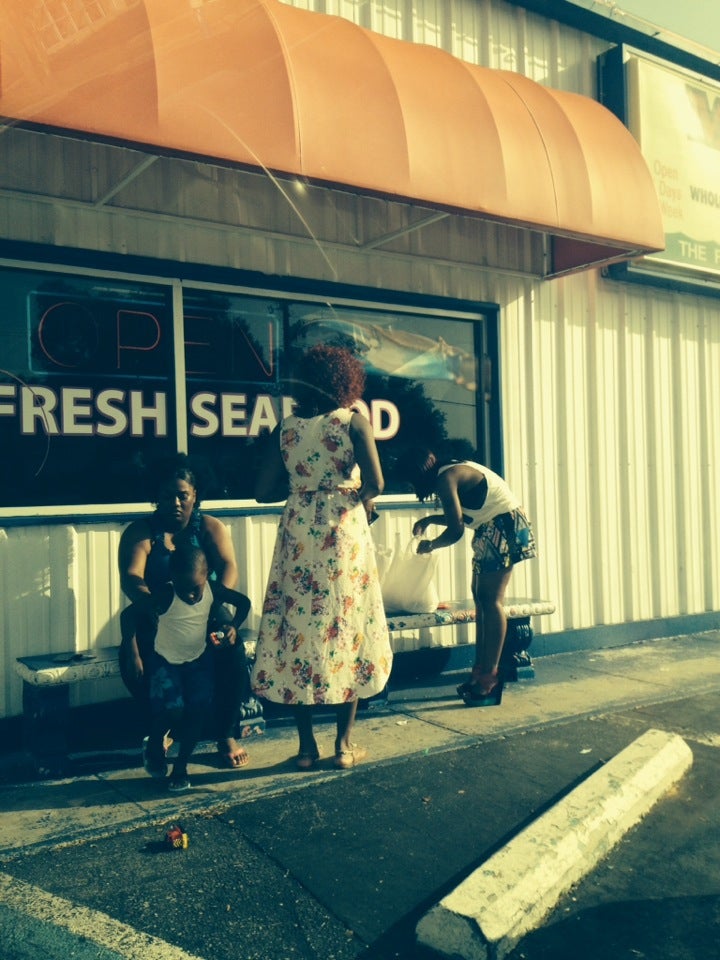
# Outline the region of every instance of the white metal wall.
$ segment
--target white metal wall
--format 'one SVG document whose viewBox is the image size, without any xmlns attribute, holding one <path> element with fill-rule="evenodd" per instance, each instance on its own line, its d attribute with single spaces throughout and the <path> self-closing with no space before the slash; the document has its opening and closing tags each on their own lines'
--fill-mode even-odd
<svg viewBox="0 0 720 960">
<path fill-rule="evenodd" d="M 720 610 L 720 571 L 717 540 L 720 506 L 715 475 L 718 451 L 720 368 L 720 303 L 711 298 L 664 292 L 605 280 L 597 272 L 536 286 L 515 300 L 503 298 L 503 398 L 507 477 L 522 495 L 537 528 L 542 560 L 532 566 L 532 589 L 555 599 L 559 608 L 546 629 L 559 630 L 670 617 Z"/>
<path fill-rule="evenodd" d="M 428 254 L 419 237 L 400 251 L 332 249 L 332 277 L 323 253 L 312 244 L 259 232 L 236 237 L 226 229 L 142 217 L 86 211 L 26 198 L 0 197 L 6 223 L 24 239 L 62 243 L 78 235 L 89 248 L 234 264 L 280 274 L 496 303 L 500 304 L 502 393 L 506 477 L 525 503 L 538 536 L 539 558 L 516 568 L 511 593 L 555 600 L 557 612 L 536 626 L 547 633 L 720 610 L 719 488 L 716 479 L 720 439 L 720 300 L 611 281 L 594 271 L 544 283 Z M 9 528 L 0 545 L 0 579 L 3 601 L 0 623 L 0 717 L 21 711 L 21 686 L 13 671 L 15 657 L 28 653 L 89 647 L 119 640 L 116 616 L 121 604 L 114 559 L 122 522 Z M 337 14 L 403 39 L 442 45 L 456 55 L 492 67 L 517 70 L 551 86 L 594 96 L 594 59 L 603 50 L 597 41 L 504 3 L 467 0 L 400 0 L 393 2 L 318 0 L 297 5 Z M 241 567 L 241 586 L 253 601 L 256 623 L 274 539 L 276 517 L 227 517 Z M 466 597 L 469 588 L 468 537 L 464 545 L 443 553 L 439 584 L 442 597 Z M 326 213 L 325 232 L 342 237 L 357 226 L 358 201 L 347 199 Z M 398 530 L 405 537 L 418 508 L 383 515 L 376 532 L 390 546 Z M 113 682 L 72 693 L 77 703 L 119 695 L 123 688 Z M 263 208 L 257 212 L 280 228 L 288 207 L 261 193 Z M 236 202 L 252 205 L 253 198 L 236 196 Z M 224 174 L 218 172 L 215 187 L 222 189 Z"/>
</svg>

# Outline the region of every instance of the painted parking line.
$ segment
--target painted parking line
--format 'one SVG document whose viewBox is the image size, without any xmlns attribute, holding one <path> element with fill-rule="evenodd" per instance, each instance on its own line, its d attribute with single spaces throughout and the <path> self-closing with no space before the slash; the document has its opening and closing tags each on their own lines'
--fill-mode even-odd
<svg viewBox="0 0 720 960">
<path fill-rule="evenodd" d="M 103 913 L 80 906 L 8 875 L 0 873 L 0 929 L 3 935 L 3 948 L 9 957 L 17 956 L 25 960 L 45 960 L 49 957 L 72 957 L 78 960 L 177 960 L 203 960 L 165 941 L 139 931 Z"/>
</svg>

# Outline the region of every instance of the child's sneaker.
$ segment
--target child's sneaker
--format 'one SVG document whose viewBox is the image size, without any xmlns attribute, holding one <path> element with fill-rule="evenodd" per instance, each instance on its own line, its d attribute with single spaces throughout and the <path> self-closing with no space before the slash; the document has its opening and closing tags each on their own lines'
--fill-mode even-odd
<svg viewBox="0 0 720 960">
<path fill-rule="evenodd" d="M 177 776 L 173 774 L 168 781 L 168 790 L 172 793 L 180 793 L 188 791 L 192 789 L 192 785 L 186 774 Z"/>
</svg>

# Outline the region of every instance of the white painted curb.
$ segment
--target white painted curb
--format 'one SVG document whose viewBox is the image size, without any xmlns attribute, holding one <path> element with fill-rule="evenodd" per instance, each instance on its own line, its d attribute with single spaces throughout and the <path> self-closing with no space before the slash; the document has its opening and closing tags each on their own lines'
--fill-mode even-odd
<svg viewBox="0 0 720 960">
<path fill-rule="evenodd" d="M 648 730 L 498 851 L 421 919 L 416 930 L 418 942 L 445 956 L 465 960 L 502 960 L 526 933 L 537 927 L 555 906 L 560 898 L 601 860 L 632 826 L 638 823 L 660 797 L 678 781 L 692 764 L 692 751 L 679 736 L 657 730 Z"/>
</svg>

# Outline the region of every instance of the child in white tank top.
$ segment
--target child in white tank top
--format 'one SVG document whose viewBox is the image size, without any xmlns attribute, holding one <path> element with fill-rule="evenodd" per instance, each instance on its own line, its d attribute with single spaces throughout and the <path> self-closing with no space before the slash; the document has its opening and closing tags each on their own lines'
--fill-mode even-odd
<svg viewBox="0 0 720 960">
<path fill-rule="evenodd" d="M 237 627 L 247 616 L 250 606 L 248 598 L 240 593 L 209 581 L 207 557 L 199 547 L 185 547 L 174 550 L 170 559 L 171 583 L 154 595 L 158 616 L 158 623 L 150 665 L 150 733 L 143 751 L 144 768 L 154 779 L 164 779 L 167 774 L 163 735 L 170 728 L 179 731 L 179 751 L 168 782 L 170 792 L 180 792 L 190 788 L 187 772 L 187 764 L 199 739 L 213 696 L 214 665 L 208 639 L 209 625 L 218 604 L 229 603 L 235 607 L 235 616 L 225 628 L 228 643 L 237 642 Z"/>
</svg>

